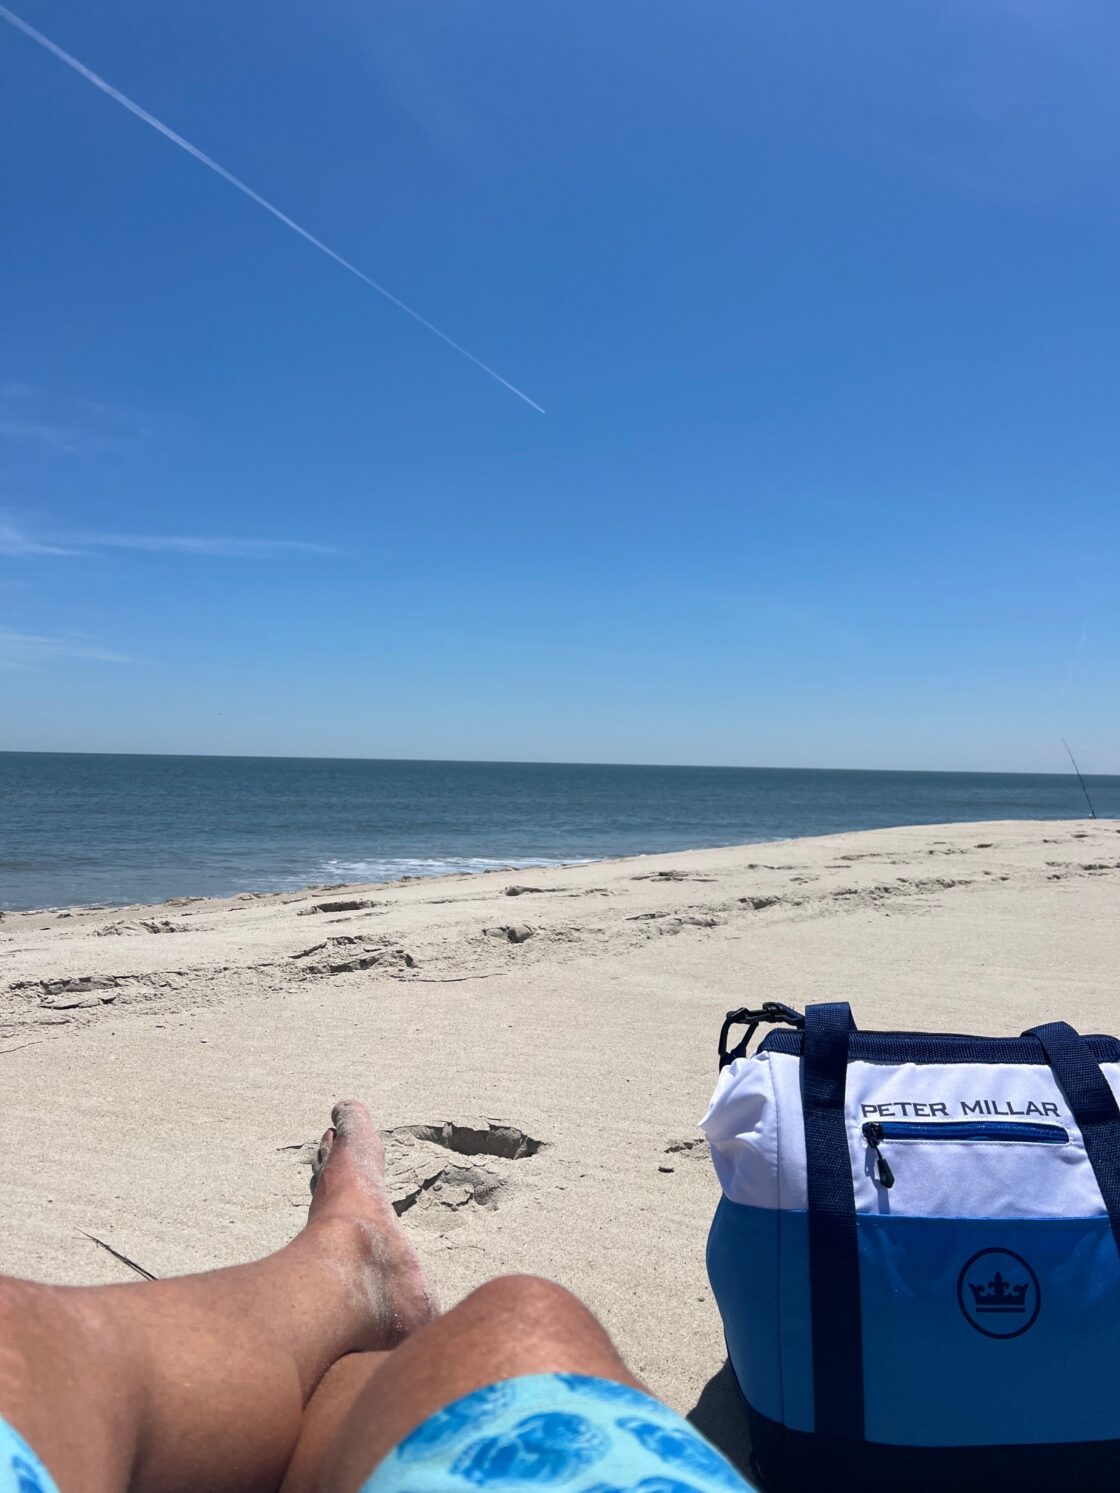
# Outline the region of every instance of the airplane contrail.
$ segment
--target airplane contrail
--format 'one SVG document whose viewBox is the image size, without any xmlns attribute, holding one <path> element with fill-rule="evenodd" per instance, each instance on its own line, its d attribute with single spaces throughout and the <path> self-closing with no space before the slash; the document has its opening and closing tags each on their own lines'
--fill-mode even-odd
<svg viewBox="0 0 1120 1493">
<path fill-rule="evenodd" d="M 0 17 L 40 46 L 102 92 L 217 175 L 306 241 L 379 294 L 536 411 L 545 415 L 544 408 L 446 333 L 299 224 L 237 177 L 6 7 L 0 3 Z"/>
</svg>

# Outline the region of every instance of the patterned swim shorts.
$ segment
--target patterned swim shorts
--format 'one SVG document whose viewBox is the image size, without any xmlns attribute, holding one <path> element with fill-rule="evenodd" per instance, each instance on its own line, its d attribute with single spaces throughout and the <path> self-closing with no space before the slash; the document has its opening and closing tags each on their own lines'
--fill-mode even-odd
<svg viewBox="0 0 1120 1493">
<path fill-rule="evenodd" d="M 6 1421 L 0 1420 L 0 1493 L 57 1493 L 56 1485 L 30 1446 Z"/>
<path fill-rule="evenodd" d="M 505 1493 L 532 1493 L 543 1488 L 572 1493 L 742 1493 L 752 1487 L 687 1421 L 648 1395 L 620 1383 L 580 1375 L 543 1374 L 502 1381 L 476 1391 L 433 1415 L 388 1454 L 363 1486 L 362 1493 L 470 1493 L 470 1489 L 493 1486 Z"/>
</svg>

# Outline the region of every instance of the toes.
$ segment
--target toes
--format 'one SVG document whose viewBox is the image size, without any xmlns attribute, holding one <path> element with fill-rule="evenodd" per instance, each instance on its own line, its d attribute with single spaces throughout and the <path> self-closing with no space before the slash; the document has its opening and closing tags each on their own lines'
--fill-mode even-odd
<svg viewBox="0 0 1120 1493">
<path fill-rule="evenodd" d="M 321 1175 L 334 1151 L 340 1152 L 334 1171 L 344 1174 L 349 1170 L 375 1184 L 381 1179 L 384 1167 L 384 1157 L 379 1135 L 364 1105 L 355 1100 L 342 1100 L 332 1110 L 332 1126 L 323 1136 L 312 1165 L 311 1189 L 314 1194 Z"/>
<path fill-rule="evenodd" d="M 372 1129 L 372 1122 L 365 1106 L 359 1100 L 348 1099 L 337 1102 L 332 1111 L 332 1126 L 346 1134 L 357 1132 L 366 1129 Z"/>
<path fill-rule="evenodd" d="M 336 1130 L 328 1129 L 322 1136 L 318 1150 L 312 1162 L 312 1171 L 310 1181 L 310 1190 L 314 1192 L 320 1176 L 330 1156 L 336 1136 Z"/>
</svg>

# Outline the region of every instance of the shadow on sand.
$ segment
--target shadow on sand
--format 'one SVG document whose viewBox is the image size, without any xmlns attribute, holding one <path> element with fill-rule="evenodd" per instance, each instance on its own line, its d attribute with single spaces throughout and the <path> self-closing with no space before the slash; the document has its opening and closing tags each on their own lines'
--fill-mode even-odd
<svg viewBox="0 0 1120 1493">
<path fill-rule="evenodd" d="M 751 1468 L 751 1445 L 745 1409 L 737 1381 L 729 1361 L 725 1361 L 724 1366 L 708 1381 L 694 1406 L 687 1416 L 688 1421 L 699 1431 L 755 1486 L 758 1478 Z"/>
</svg>

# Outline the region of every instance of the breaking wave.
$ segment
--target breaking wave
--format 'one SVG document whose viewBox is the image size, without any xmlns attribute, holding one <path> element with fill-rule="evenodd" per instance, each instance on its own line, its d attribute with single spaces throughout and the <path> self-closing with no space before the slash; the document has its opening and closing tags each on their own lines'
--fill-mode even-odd
<svg viewBox="0 0 1120 1493">
<path fill-rule="evenodd" d="M 313 879 L 323 882 L 375 882 L 396 880 L 406 876 L 427 877 L 578 864 L 586 864 L 586 860 L 533 857 L 516 857 L 494 858 L 475 856 L 449 857 L 392 857 L 355 860 L 329 859 L 320 865 Z"/>
</svg>

